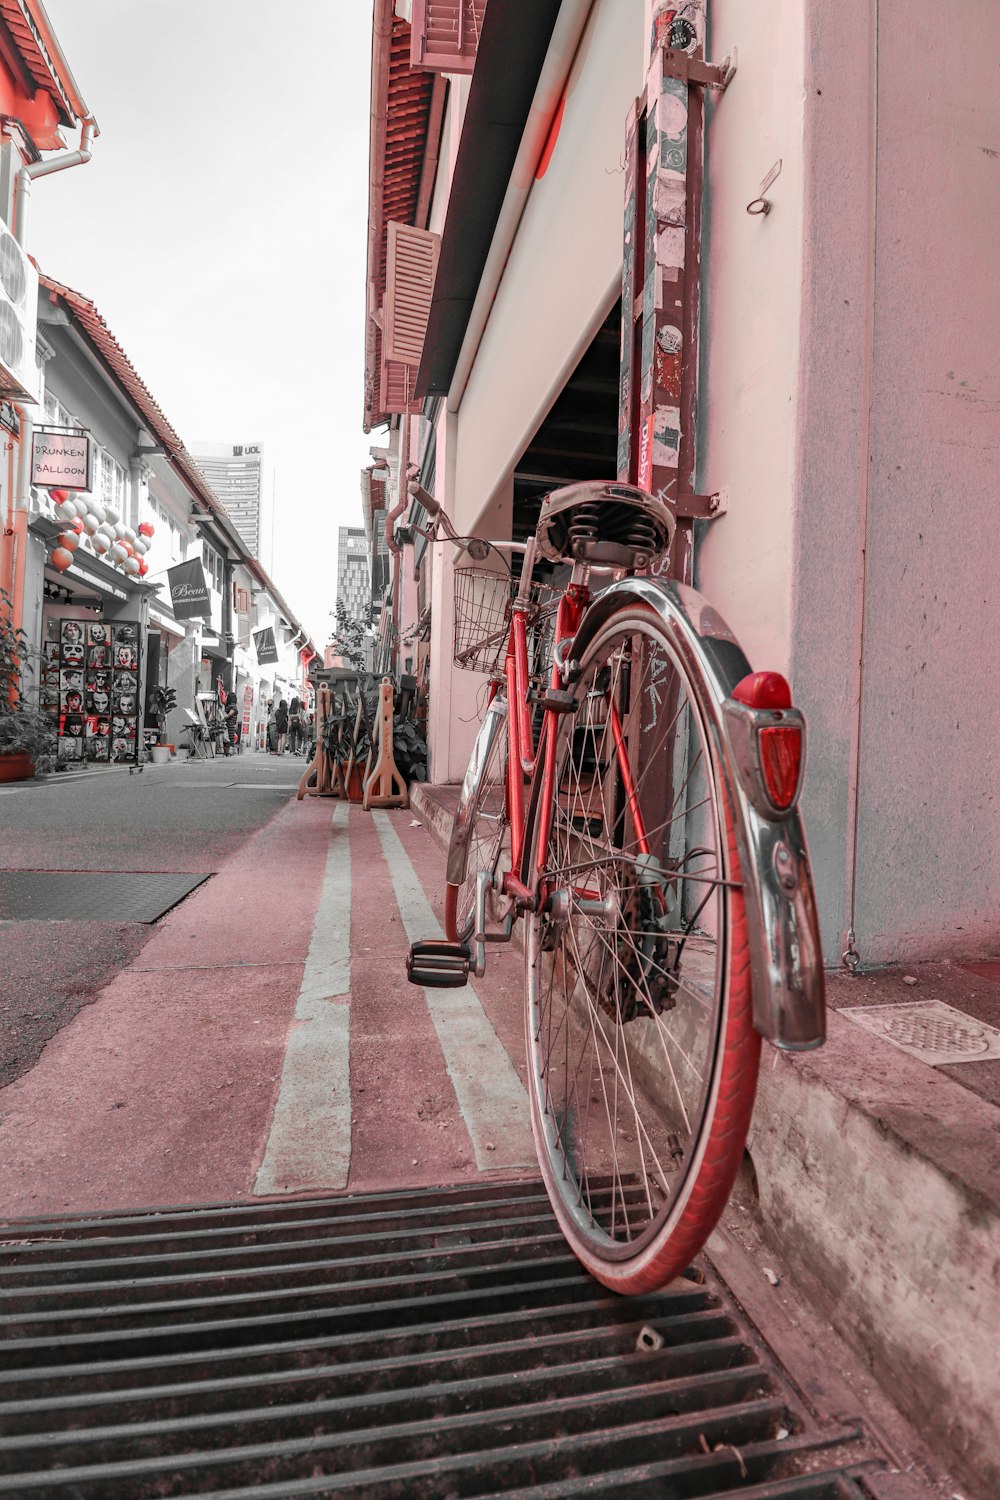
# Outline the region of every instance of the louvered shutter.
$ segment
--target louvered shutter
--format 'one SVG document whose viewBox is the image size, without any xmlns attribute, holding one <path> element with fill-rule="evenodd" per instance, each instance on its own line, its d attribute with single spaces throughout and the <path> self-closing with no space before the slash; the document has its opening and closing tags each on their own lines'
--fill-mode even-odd
<svg viewBox="0 0 1000 1500">
<path fill-rule="evenodd" d="M 473 71 L 486 4 L 486 0 L 413 0 L 411 26 L 411 66 L 443 73 L 469 73 Z"/>
<path fill-rule="evenodd" d="M 413 401 L 413 386 L 423 347 L 440 244 L 440 235 L 391 221 L 387 224 L 386 288 L 383 319 L 380 394 L 381 410 L 387 413 L 419 412 L 421 403 Z"/>
</svg>

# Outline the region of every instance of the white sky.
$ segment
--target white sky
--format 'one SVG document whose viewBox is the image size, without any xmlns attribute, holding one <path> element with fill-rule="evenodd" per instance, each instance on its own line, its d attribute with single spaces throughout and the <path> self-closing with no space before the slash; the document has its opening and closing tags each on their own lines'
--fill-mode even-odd
<svg viewBox="0 0 1000 1500">
<path fill-rule="evenodd" d="M 201 441 L 264 442 L 275 464 L 277 495 L 273 579 L 320 647 L 328 637 L 334 595 L 337 526 L 361 524 L 359 475 L 380 435 L 362 430 L 371 0 L 52 0 L 45 7 L 81 92 L 102 130 L 90 164 L 34 182 L 27 247 L 47 273 L 91 297 L 165 414 L 189 446 Z"/>
</svg>

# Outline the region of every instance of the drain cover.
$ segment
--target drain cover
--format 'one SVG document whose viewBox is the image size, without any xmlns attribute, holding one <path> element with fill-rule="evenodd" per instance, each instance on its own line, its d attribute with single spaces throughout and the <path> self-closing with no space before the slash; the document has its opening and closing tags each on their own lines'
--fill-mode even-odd
<svg viewBox="0 0 1000 1500">
<path fill-rule="evenodd" d="M 42 872 L 0 871 L 0 920 L 79 920 L 152 923 L 168 911 L 208 878 L 205 873 Z"/>
<path fill-rule="evenodd" d="M 936 1066 L 1000 1058 L 1000 1030 L 974 1019 L 939 1000 L 890 1005 L 841 1009 L 839 1013 L 917 1059 Z"/>
</svg>

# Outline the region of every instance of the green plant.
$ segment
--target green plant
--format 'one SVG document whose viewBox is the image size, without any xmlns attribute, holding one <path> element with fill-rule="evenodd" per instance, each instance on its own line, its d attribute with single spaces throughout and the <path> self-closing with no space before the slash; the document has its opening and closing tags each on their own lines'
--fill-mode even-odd
<svg viewBox="0 0 1000 1500">
<path fill-rule="evenodd" d="M 336 623 L 329 644 L 356 672 L 364 673 L 368 667 L 371 643 L 374 636 L 374 625 L 377 614 L 375 604 L 369 604 L 359 617 L 350 616 L 342 599 L 338 597 L 335 608 L 331 613 Z"/>
<path fill-rule="evenodd" d="M 177 700 L 176 689 L 157 685 L 151 695 L 151 707 L 157 722 L 160 740 L 164 738 L 167 715 L 176 708 Z"/>
<path fill-rule="evenodd" d="M 35 763 L 36 771 L 49 769 L 56 749 L 57 737 L 51 720 L 29 706 L 23 694 L 23 667 L 32 654 L 25 633 L 13 624 L 11 600 L 5 592 L 0 591 L 0 754 L 29 754 Z"/>
<path fill-rule="evenodd" d="M 426 742 L 411 719 L 395 716 L 393 722 L 393 755 L 400 774 L 407 783 L 426 781 L 428 748 Z"/>
</svg>

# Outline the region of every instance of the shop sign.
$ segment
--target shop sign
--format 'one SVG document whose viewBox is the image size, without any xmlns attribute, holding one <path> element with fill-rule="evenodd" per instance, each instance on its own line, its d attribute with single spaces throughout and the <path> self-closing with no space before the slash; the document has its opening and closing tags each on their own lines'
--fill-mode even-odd
<svg viewBox="0 0 1000 1500">
<path fill-rule="evenodd" d="M 279 656 L 275 640 L 274 627 L 266 627 L 258 631 L 253 632 L 255 647 L 258 661 L 261 665 L 279 662 Z"/>
<path fill-rule="evenodd" d="M 93 440 L 89 432 L 72 432 L 37 427 L 32 434 L 32 453 L 31 484 L 41 488 L 60 488 L 72 491 L 88 491 L 92 488 L 94 452 Z"/>
<path fill-rule="evenodd" d="M 211 614 L 211 603 L 209 591 L 201 561 L 195 557 L 166 571 L 173 610 L 176 619 L 200 618 L 207 619 Z"/>
<path fill-rule="evenodd" d="M 242 718 L 241 736 L 244 742 L 249 742 L 252 708 L 254 694 L 252 685 L 248 683 L 244 687 Z"/>
</svg>

